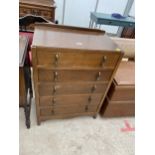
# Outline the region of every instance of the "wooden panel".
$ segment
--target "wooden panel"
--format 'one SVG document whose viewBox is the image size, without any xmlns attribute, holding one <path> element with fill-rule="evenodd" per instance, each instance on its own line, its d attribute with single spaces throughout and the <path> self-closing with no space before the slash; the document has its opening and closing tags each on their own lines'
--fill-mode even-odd
<svg viewBox="0 0 155 155">
<path fill-rule="evenodd" d="M 24 72 L 23 68 L 19 68 L 19 106 L 23 106 L 23 108 L 26 102 L 26 90 L 25 85 Z"/>
<path fill-rule="evenodd" d="M 115 83 L 113 82 L 109 90 L 108 94 L 108 98 L 112 101 L 129 101 L 133 100 L 134 102 L 135 98 L 135 87 L 133 86 L 119 86 L 115 85 Z"/>
<path fill-rule="evenodd" d="M 127 102 L 123 101 L 125 102 L 119 102 L 121 103 L 117 102 L 115 103 L 110 101 L 106 99 L 101 110 L 101 115 L 105 117 L 117 117 L 134 116 L 135 114 L 135 106 L 134 101 Z"/>
<path fill-rule="evenodd" d="M 47 6 L 50 6 L 54 4 L 55 3 L 54 0 L 19 0 L 20 3 L 25 4 L 34 5 L 45 6 L 43 7 Z"/>
<path fill-rule="evenodd" d="M 93 29 L 74 27 L 61 25 L 47 24 L 36 24 L 33 42 L 33 46 L 49 48 L 67 49 L 65 50 L 67 51 L 68 49 L 72 50 L 73 53 L 75 49 L 77 50 L 79 49 L 91 52 L 102 52 L 106 51 L 110 53 L 119 53 L 117 54 L 121 53 L 118 51 L 116 52 L 117 46 L 105 33 L 104 31 L 98 30 L 93 30 Z"/>
<path fill-rule="evenodd" d="M 84 113 L 80 112 L 82 113 L 70 113 L 72 114 L 69 113 L 65 114 L 61 114 L 57 115 L 59 114 L 55 115 L 51 115 L 47 116 L 48 115 L 41 116 L 40 114 L 40 117 L 39 117 L 41 121 L 44 121 L 50 119 L 62 119 L 63 118 L 64 119 L 77 117 L 86 116 L 94 116 L 95 114 L 95 112 L 82 112 Z"/>
<path fill-rule="evenodd" d="M 45 67 L 48 66 L 58 67 L 69 68 L 75 68 L 96 67 L 105 68 L 109 67 L 110 68 L 114 68 L 119 57 L 119 54 L 117 53 L 113 54 L 113 53 L 104 52 L 100 53 L 94 52 L 86 52 L 80 51 L 82 52 L 76 51 L 74 52 L 70 50 L 65 50 L 51 49 L 39 48 L 37 51 L 38 65 L 41 66 Z"/>
<path fill-rule="evenodd" d="M 115 75 L 114 80 L 116 83 L 116 85 L 121 87 L 122 86 L 135 86 L 135 62 L 131 61 L 122 61 L 120 64 L 118 69 Z"/>
<path fill-rule="evenodd" d="M 108 81 L 110 79 L 112 72 L 111 70 L 101 70 L 103 71 L 97 70 L 93 71 L 85 70 L 51 70 L 43 69 L 39 69 L 38 72 L 38 78 L 40 82 L 62 82 L 83 81 L 97 81 L 98 78 L 98 81 Z"/>
<path fill-rule="evenodd" d="M 41 96 L 58 95 L 65 94 L 76 94 L 93 93 L 104 93 L 107 87 L 107 83 L 98 83 L 94 82 L 92 83 L 88 82 L 86 83 L 51 83 L 53 84 L 49 83 L 42 83 L 38 85 L 38 89 L 40 97 Z"/>
<path fill-rule="evenodd" d="M 76 95 L 78 94 L 74 95 L 70 94 L 71 95 L 52 96 L 48 96 L 40 97 L 40 105 L 43 106 L 47 106 L 54 105 L 59 107 L 62 106 L 78 105 L 98 105 L 100 100 L 101 100 L 102 96 L 102 94 L 93 94 L 81 95 L 83 94 Z M 90 98 L 91 96 L 91 100 Z"/>
</svg>

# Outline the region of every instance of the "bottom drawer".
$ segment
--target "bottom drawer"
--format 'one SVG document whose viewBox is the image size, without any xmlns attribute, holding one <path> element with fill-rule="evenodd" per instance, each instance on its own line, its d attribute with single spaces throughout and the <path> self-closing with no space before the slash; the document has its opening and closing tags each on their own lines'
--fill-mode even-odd
<svg viewBox="0 0 155 155">
<path fill-rule="evenodd" d="M 93 116 L 95 119 L 96 115 L 96 111 L 95 113 L 93 112 L 86 112 L 82 113 L 77 113 L 67 114 L 53 115 L 45 116 L 47 115 L 41 116 L 40 117 L 40 121 L 43 121 L 51 119 L 64 119 L 77 117 L 86 116 Z"/>
<path fill-rule="evenodd" d="M 116 104 L 113 100 L 112 102 L 107 99 L 106 99 L 101 109 L 101 115 L 104 117 L 122 117 L 131 116 L 135 116 L 135 102 L 133 101 L 120 101 L 118 102 L 117 100 Z"/>
<path fill-rule="evenodd" d="M 119 86 L 117 85 L 113 82 L 108 92 L 108 98 L 112 101 L 124 101 L 135 100 L 135 86 L 131 85 L 132 86 Z"/>
<path fill-rule="evenodd" d="M 75 106 L 63 107 L 51 107 L 53 106 L 46 108 L 41 108 L 40 111 L 40 115 L 43 116 L 52 116 L 66 114 L 75 114 L 91 112 L 96 112 L 97 108 L 97 106 L 91 105 L 86 108 L 86 106 L 82 106 L 74 105 Z"/>
</svg>

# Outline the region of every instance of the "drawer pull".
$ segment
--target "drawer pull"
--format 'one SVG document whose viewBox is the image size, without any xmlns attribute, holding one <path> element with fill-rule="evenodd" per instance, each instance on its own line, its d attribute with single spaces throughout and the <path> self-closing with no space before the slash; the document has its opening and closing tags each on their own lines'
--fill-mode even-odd
<svg viewBox="0 0 155 155">
<path fill-rule="evenodd" d="M 97 86 L 95 85 L 94 85 L 91 90 L 92 93 L 95 91 Z"/>
<path fill-rule="evenodd" d="M 53 94 L 57 93 L 56 92 L 56 86 L 54 86 L 53 89 Z"/>
<path fill-rule="evenodd" d="M 52 105 L 55 105 L 56 101 L 56 99 L 54 97 L 52 100 Z"/>
<path fill-rule="evenodd" d="M 96 80 L 99 81 L 101 76 L 101 72 L 98 72 Z"/>
<path fill-rule="evenodd" d="M 107 56 L 103 56 L 101 64 L 102 68 L 103 67 L 107 59 Z"/>
<path fill-rule="evenodd" d="M 56 70 L 54 73 L 54 81 L 57 81 L 58 79 L 58 72 Z"/>
<path fill-rule="evenodd" d="M 92 101 L 92 97 L 90 96 L 89 95 L 88 102 L 90 103 Z"/>
<path fill-rule="evenodd" d="M 55 57 L 55 65 L 57 66 L 58 65 L 59 55 L 60 54 L 56 54 Z"/>
<path fill-rule="evenodd" d="M 35 10 L 32 10 L 31 12 L 34 16 L 35 14 Z"/>
<path fill-rule="evenodd" d="M 88 105 L 85 106 L 85 111 L 88 111 Z"/>
<path fill-rule="evenodd" d="M 52 109 L 51 112 L 52 115 L 54 115 L 54 109 Z"/>
</svg>

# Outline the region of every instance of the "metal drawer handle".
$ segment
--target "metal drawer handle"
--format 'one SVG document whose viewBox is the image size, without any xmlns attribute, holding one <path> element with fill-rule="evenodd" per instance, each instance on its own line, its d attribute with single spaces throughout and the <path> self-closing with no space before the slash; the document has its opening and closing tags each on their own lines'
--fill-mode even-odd
<svg viewBox="0 0 155 155">
<path fill-rule="evenodd" d="M 96 80 L 99 81 L 101 76 L 101 72 L 98 72 Z"/>
<path fill-rule="evenodd" d="M 58 72 L 56 71 L 54 71 L 54 81 L 57 81 L 58 79 Z"/>
<path fill-rule="evenodd" d="M 91 90 L 92 94 L 96 89 L 97 87 L 98 86 L 94 85 Z"/>
<path fill-rule="evenodd" d="M 103 56 L 101 64 L 102 68 L 103 67 L 107 59 L 107 56 Z"/>
<path fill-rule="evenodd" d="M 92 97 L 90 96 L 89 95 L 88 102 L 90 103 L 92 101 Z"/>
<path fill-rule="evenodd" d="M 52 105 L 55 105 L 56 101 L 56 99 L 54 98 L 52 98 Z"/>
<path fill-rule="evenodd" d="M 54 109 L 53 110 L 52 108 L 51 113 L 53 116 L 55 112 L 54 113 Z"/>
<path fill-rule="evenodd" d="M 88 111 L 88 105 L 85 106 L 85 111 Z"/>
<path fill-rule="evenodd" d="M 53 88 L 53 94 L 57 93 L 56 92 L 56 88 L 57 89 L 55 85 Z"/>
<path fill-rule="evenodd" d="M 57 66 L 58 65 L 59 55 L 60 54 L 56 54 L 55 57 L 55 65 Z"/>
</svg>

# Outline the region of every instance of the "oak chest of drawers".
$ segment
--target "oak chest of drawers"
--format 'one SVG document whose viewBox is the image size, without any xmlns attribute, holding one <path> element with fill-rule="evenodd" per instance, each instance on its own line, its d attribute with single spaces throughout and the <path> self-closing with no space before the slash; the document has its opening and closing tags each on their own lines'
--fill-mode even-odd
<svg viewBox="0 0 155 155">
<path fill-rule="evenodd" d="M 19 17 L 22 17 L 29 14 L 34 15 L 41 16 L 50 21 L 53 22 L 55 21 L 55 8 L 56 8 L 54 0 L 19 0 Z M 28 29 L 33 30 L 34 28 L 34 24 L 33 24 L 29 26 Z"/>
<path fill-rule="evenodd" d="M 87 115 L 96 117 L 96 116 L 99 111 L 107 92 L 117 68 L 123 55 L 122 51 L 116 51 L 117 47 L 105 33 L 104 31 L 92 29 L 82 28 L 67 26 L 44 24 L 37 24 L 35 28 L 34 36 L 32 46 L 32 55 L 34 79 L 35 97 L 38 125 L 42 121 L 49 119 L 61 118 L 65 118 L 79 116 L 83 116 Z"/>
</svg>

